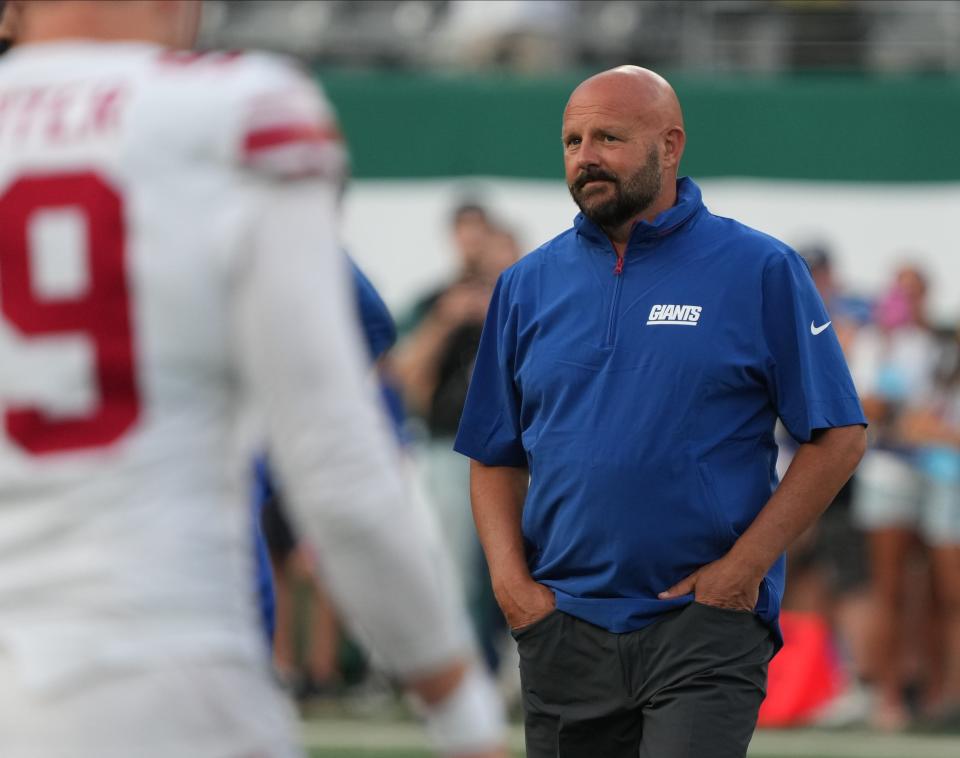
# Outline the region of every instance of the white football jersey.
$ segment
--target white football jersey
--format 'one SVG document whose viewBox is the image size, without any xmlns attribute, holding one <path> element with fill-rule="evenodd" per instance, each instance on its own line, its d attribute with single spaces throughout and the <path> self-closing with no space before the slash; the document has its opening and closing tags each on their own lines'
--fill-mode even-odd
<svg viewBox="0 0 960 758">
<path fill-rule="evenodd" d="M 316 86 L 285 62 L 267 55 L 173 53 L 148 44 L 77 42 L 24 45 L 0 59 L 0 645 L 28 684 L 43 689 L 95 672 L 131 669 L 178 658 L 261 660 L 266 656 L 254 606 L 249 480 L 251 453 L 266 443 L 301 526 L 316 546 L 333 589 L 349 617 L 390 668 L 398 672 L 429 668 L 465 649 L 467 637 L 438 576 L 428 526 L 408 510 L 394 450 L 366 375 L 346 272 L 335 235 L 335 215 L 346 159 L 331 110 Z"/>
</svg>

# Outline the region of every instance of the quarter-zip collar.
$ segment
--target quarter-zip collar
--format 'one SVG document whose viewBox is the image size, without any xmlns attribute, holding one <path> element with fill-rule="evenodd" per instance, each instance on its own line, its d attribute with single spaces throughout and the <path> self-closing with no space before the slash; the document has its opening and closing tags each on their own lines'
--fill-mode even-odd
<svg viewBox="0 0 960 758">
<path fill-rule="evenodd" d="M 688 177 L 683 177 L 677 180 L 677 201 L 674 206 L 658 214 L 652 222 L 639 221 L 633 226 L 628 243 L 627 249 L 638 243 L 649 243 L 667 236 L 680 228 L 704 208 L 700 188 Z M 574 226 L 579 237 L 591 247 L 598 248 L 606 252 L 613 251 L 612 244 L 601 228 L 580 212 L 574 220 Z"/>
</svg>

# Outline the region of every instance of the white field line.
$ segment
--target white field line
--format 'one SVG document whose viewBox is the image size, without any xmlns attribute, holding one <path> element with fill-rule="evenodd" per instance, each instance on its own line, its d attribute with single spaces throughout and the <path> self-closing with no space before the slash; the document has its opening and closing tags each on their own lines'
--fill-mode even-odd
<svg viewBox="0 0 960 758">
<path fill-rule="evenodd" d="M 960 758 L 960 737 L 930 737 L 887 735 L 868 732 L 838 732 L 798 730 L 758 731 L 751 744 L 750 755 L 793 756 L 827 756 L 841 758 Z M 308 748 L 350 748 L 372 750 L 406 749 L 426 749 L 427 744 L 422 731 L 416 723 L 397 721 L 370 721 L 358 719 L 333 719 L 324 718 L 303 722 L 304 745 Z M 513 726 L 509 735 L 509 745 L 514 750 L 523 750 L 522 727 Z"/>
<path fill-rule="evenodd" d="M 874 732 L 819 731 L 797 730 L 793 731 L 760 731 L 754 736 L 749 753 L 782 756 L 811 756 L 822 755 L 849 758 L 960 758 L 960 737 L 927 737 L 879 734 Z"/>
<path fill-rule="evenodd" d="M 308 748 L 350 748 L 372 750 L 405 749 L 427 749 L 427 742 L 422 729 L 416 723 L 396 721 L 386 722 L 368 721 L 356 719 L 321 719 L 302 722 L 303 745 Z M 508 744 L 512 750 L 522 750 L 524 746 L 522 727 L 513 726 L 508 736 Z"/>
</svg>

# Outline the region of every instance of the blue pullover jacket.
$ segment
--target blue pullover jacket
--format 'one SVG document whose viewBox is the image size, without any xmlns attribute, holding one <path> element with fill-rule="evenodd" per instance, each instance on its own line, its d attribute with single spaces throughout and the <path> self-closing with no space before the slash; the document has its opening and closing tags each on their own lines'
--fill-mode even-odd
<svg viewBox="0 0 960 758">
<path fill-rule="evenodd" d="M 503 272 L 491 301 L 455 449 L 489 466 L 529 466 L 531 483 L 522 514 L 522 532 L 531 575 L 554 591 L 559 609 L 616 633 L 639 629 L 669 610 L 690 602 L 693 596 L 661 601 L 657 595 L 700 567 L 723 556 L 754 519 L 777 485 L 774 426 L 778 416 L 798 442 L 808 442 L 816 429 L 866 423 L 844 357 L 804 261 L 782 242 L 705 209 L 698 186 L 686 177 L 678 181 L 678 202 L 653 221 L 634 226 L 624 258 L 619 261 L 607 236 L 581 213 L 572 227 Z M 784 557 L 779 558 L 763 580 L 755 612 L 779 634 L 776 622 L 784 585 Z"/>
</svg>

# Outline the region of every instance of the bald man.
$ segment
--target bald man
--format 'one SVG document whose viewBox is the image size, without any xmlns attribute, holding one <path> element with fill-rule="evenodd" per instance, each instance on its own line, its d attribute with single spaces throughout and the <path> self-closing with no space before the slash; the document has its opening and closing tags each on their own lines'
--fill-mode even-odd
<svg viewBox="0 0 960 758">
<path fill-rule="evenodd" d="M 573 225 L 501 275 L 489 311 L 455 448 L 471 458 L 473 511 L 498 599 L 519 644 L 529 757 L 733 758 L 745 755 L 765 690 L 767 663 L 781 644 L 777 621 L 784 580 L 784 550 L 818 517 L 856 467 L 865 447 L 864 417 L 835 335 L 803 261 L 782 242 L 706 210 L 696 183 L 676 176 L 686 141 L 680 104 L 671 86 L 658 74 L 636 67 L 621 67 L 589 78 L 573 91 L 563 115 L 562 139 L 567 185 L 580 211 Z M 801 445 L 782 483 L 776 482 L 774 426 L 779 417 Z"/>
</svg>

